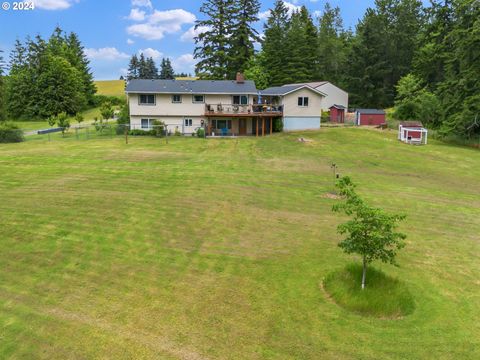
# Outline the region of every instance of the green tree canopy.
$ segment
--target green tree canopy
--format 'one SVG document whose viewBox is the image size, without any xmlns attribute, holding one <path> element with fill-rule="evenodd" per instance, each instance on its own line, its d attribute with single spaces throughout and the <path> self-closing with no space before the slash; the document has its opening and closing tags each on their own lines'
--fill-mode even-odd
<svg viewBox="0 0 480 360">
<path fill-rule="evenodd" d="M 343 177 L 337 184 L 339 191 L 339 195 L 345 198 L 345 202 L 333 206 L 333 211 L 338 212 L 343 212 L 347 215 L 352 217 L 352 219 L 338 226 L 338 232 L 347 237 L 338 244 L 346 254 L 358 254 L 362 257 L 363 267 L 362 283 L 361 285 L 363 290 L 365 288 L 366 278 L 366 270 L 368 265 L 376 260 L 396 265 L 395 259 L 398 251 L 405 246 L 404 240 L 407 236 L 401 232 L 396 232 L 397 222 L 404 219 L 406 216 L 398 215 L 392 215 L 384 213 L 381 209 L 372 207 L 366 204 L 355 191 L 355 185 L 349 177 Z"/>
</svg>

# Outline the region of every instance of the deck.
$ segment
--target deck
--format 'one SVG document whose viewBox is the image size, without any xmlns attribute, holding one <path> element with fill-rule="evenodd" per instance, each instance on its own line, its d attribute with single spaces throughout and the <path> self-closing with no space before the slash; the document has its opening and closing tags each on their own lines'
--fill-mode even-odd
<svg viewBox="0 0 480 360">
<path fill-rule="evenodd" d="M 283 116 L 283 107 L 281 106 L 269 104 L 249 104 L 245 105 L 229 104 L 205 104 L 205 116 L 210 117 L 274 117 Z"/>
</svg>

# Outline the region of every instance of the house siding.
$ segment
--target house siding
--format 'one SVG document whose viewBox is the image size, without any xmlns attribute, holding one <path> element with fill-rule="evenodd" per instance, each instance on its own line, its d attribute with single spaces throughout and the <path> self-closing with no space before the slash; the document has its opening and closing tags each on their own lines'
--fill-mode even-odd
<svg viewBox="0 0 480 360">
<path fill-rule="evenodd" d="M 141 127 L 141 120 L 144 119 L 160 120 L 164 122 L 167 126 L 168 131 L 174 133 L 177 127 L 180 132 L 184 134 L 191 134 L 196 131 L 197 128 L 201 127 L 201 121 L 204 120 L 205 122 L 205 118 L 200 116 L 162 116 L 157 115 L 153 116 L 130 116 L 130 123 L 131 129 L 138 129 L 143 130 Z M 192 119 L 192 126 L 184 127 L 184 118 Z"/>
<path fill-rule="evenodd" d="M 283 127 L 284 131 L 312 130 L 316 129 L 320 129 L 321 123 L 321 118 L 318 116 L 313 116 L 309 117 L 305 116 L 284 116 L 283 121 Z"/>
<path fill-rule="evenodd" d="M 326 83 L 322 85 L 315 88 L 327 95 L 323 100 L 322 105 L 322 110 L 327 111 L 334 105 L 341 105 L 348 109 L 349 97 L 348 93 L 334 85 L 330 83 Z"/>
</svg>

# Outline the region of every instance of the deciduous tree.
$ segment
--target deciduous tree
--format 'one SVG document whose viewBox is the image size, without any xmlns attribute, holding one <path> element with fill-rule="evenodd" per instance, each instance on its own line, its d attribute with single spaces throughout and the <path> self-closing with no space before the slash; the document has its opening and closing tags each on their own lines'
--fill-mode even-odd
<svg viewBox="0 0 480 360">
<path fill-rule="evenodd" d="M 378 208 L 371 207 L 365 203 L 355 191 L 355 186 L 349 177 L 344 177 L 337 184 L 339 191 L 339 195 L 345 198 L 344 202 L 333 207 L 333 211 L 338 212 L 342 211 L 347 215 L 352 217 L 352 219 L 338 226 L 338 232 L 347 237 L 338 244 L 347 254 L 357 253 L 362 257 L 363 269 L 361 288 L 365 289 L 367 266 L 375 260 L 379 260 L 385 263 L 396 265 L 395 259 L 398 251 L 405 246 L 404 240 L 406 235 L 396 231 L 397 222 L 404 219 L 406 216 L 398 215 L 390 215 Z"/>
</svg>

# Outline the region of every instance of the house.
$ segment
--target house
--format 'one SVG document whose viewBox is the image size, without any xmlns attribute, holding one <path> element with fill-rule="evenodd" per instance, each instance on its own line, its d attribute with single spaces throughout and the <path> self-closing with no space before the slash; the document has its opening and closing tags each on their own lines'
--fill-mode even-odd
<svg viewBox="0 0 480 360">
<path fill-rule="evenodd" d="M 297 84 L 269 88 L 259 91 L 258 103 L 269 103 L 281 108 L 283 112 L 282 117 L 284 131 L 306 130 L 319 129 L 321 125 L 321 114 L 324 99 L 327 95 L 305 84 Z"/>
<path fill-rule="evenodd" d="M 330 107 L 330 120 L 331 122 L 340 123 L 344 123 L 345 121 L 345 113 L 346 109 L 344 106 L 335 104 L 334 105 Z"/>
<path fill-rule="evenodd" d="M 356 125 L 360 126 L 365 125 L 373 125 L 377 126 L 381 125 L 386 124 L 386 113 L 384 110 L 374 109 L 357 109 L 356 112 L 355 121 Z"/>
<path fill-rule="evenodd" d="M 285 86 L 298 85 L 307 85 L 326 95 L 322 102 L 322 111 L 329 111 L 332 106 L 337 105 L 343 106 L 346 109 L 348 109 L 349 101 L 349 94 L 345 91 L 333 84 L 328 81 L 320 81 L 316 82 L 312 82 L 296 84 L 290 84 Z"/>
<path fill-rule="evenodd" d="M 424 128 L 422 122 L 412 121 L 404 121 L 406 122 L 401 122 L 399 126 L 398 139 L 403 142 L 410 144 L 417 144 L 422 145 L 422 144 L 426 145 L 428 136 L 428 130 Z"/>
<path fill-rule="evenodd" d="M 284 130 L 320 129 L 321 114 L 328 94 L 306 84 L 297 84 L 270 88 L 258 91 L 253 81 L 245 80 L 240 72 L 235 80 L 130 80 L 126 88 L 130 110 L 130 123 L 132 129 L 151 130 L 154 120 L 160 120 L 165 123 L 169 132 L 179 132 L 183 134 L 191 134 L 201 127 L 205 128 L 209 136 L 253 135 L 258 136 L 272 133 L 275 121 L 282 121 Z"/>
</svg>

